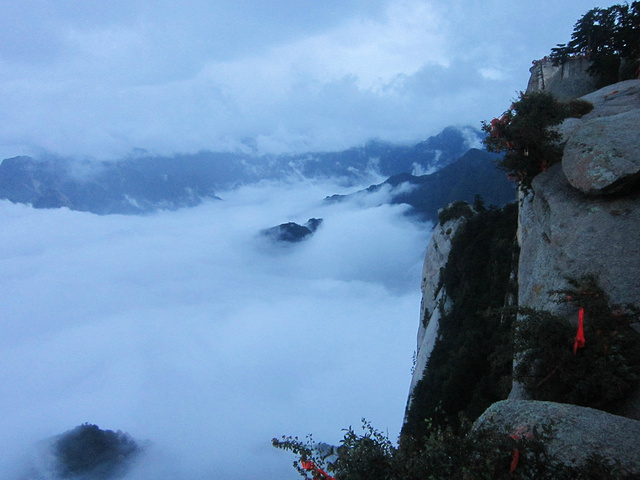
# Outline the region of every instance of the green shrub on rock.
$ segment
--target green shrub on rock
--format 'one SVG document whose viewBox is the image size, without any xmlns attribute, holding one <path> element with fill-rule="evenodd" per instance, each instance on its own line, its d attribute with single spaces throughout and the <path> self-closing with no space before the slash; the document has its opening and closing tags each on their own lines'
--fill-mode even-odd
<svg viewBox="0 0 640 480">
<path fill-rule="evenodd" d="M 551 127 L 559 124 L 567 117 L 567 108 L 549 92 L 534 92 L 529 94 L 520 93 L 519 99 L 499 118 L 495 118 L 489 123 L 483 121 L 482 128 L 487 135 L 484 142 L 489 152 L 504 153 L 503 158 L 498 162 L 498 166 L 525 189 L 530 188 L 532 179 L 551 165 L 560 161 L 562 156 L 561 135 Z"/>
<path fill-rule="evenodd" d="M 567 117 L 574 118 L 580 118 L 593 110 L 594 106 L 591 102 L 585 100 L 579 99 L 573 99 L 566 103 L 566 113 Z"/>
<path fill-rule="evenodd" d="M 607 296 L 590 279 L 579 282 L 574 280 L 572 289 L 553 292 L 562 301 L 576 306 L 576 319 L 579 307 L 584 309 L 584 347 L 575 349 L 576 325 L 565 318 L 538 310 L 524 309 L 516 330 L 514 348 L 519 359 L 514 372 L 515 379 L 522 383 L 533 399 L 580 405 L 615 413 L 639 384 L 640 376 L 640 335 L 629 325 L 633 315 L 623 310 L 609 305 Z"/>
<path fill-rule="evenodd" d="M 459 218 L 463 217 L 468 218 L 474 215 L 474 211 L 468 203 L 464 201 L 457 201 L 452 203 L 451 203 L 442 209 L 438 210 L 438 219 L 440 224 L 443 225 L 448 221 Z"/>
<path fill-rule="evenodd" d="M 448 428 L 435 427 L 430 421 L 427 435 L 420 438 L 404 437 L 399 445 L 395 445 L 388 437 L 363 420 L 363 434 L 358 433 L 349 427 L 338 447 L 319 448 L 309 435 L 305 442 L 293 437 L 283 437 L 272 441 L 274 447 L 293 453 L 297 457 L 293 464 L 300 475 L 307 480 L 554 480 L 631 480 L 636 478 L 619 465 L 601 457 L 593 456 L 588 459 L 585 465 L 569 466 L 562 463 L 547 447 L 554 434 L 553 427 L 535 428 L 524 430 L 515 426 L 508 435 L 495 428 L 472 429 L 468 422 L 458 432 Z M 317 468 L 308 471 L 302 465 L 312 465 Z"/>
</svg>

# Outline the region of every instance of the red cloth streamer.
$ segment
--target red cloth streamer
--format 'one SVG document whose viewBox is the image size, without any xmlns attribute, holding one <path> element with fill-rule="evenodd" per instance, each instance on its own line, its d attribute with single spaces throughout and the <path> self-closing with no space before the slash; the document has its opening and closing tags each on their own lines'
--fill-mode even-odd
<svg viewBox="0 0 640 480">
<path fill-rule="evenodd" d="M 573 351 L 575 354 L 579 348 L 584 348 L 585 344 L 584 329 L 583 325 L 584 323 L 584 308 L 580 307 L 579 311 L 579 315 L 578 328 L 577 333 L 575 339 Z"/>
<path fill-rule="evenodd" d="M 513 432 L 510 436 L 512 439 L 517 441 L 523 438 L 532 438 L 532 433 L 527 425 L 519 425 Z M 511 463 L 509 473 L 513 474 L 519 463 L 520 451 L 517 447 L 513 451 Z"/>
<path fill-rule="evenodd" d="M 520 452 L 518 448 L 514 449 L 509 473 L 513 474 L 518 464 L 519 460 Z"/>
<path fill-rule="evenodd" d="M 313 473 L 314 479 L 319 478 L 323 478 L 327 480 L 335 480 L 335 478 L 331 476 L 318 467 L 313 461 L 300 461 L 302 468 Z"/>
</svg>

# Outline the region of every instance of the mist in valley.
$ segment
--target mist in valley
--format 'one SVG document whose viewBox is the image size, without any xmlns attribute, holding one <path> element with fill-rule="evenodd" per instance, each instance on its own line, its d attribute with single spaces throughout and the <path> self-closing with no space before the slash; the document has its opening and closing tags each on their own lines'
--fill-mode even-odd
<svg viewBox="0 0 640 480">
<path fill-rule="evenodd" d="M 338 204 L 323 203 L 324 196 L 348 191 L 335 182 L 304 181 L 292 183 L 262 183 L 227 192 L 198 207 L 143 216 L 102 216 L 65 209 L 42 210 L 0 201 L 0 257 L 2 276 L 0 288 L 0 405 L 4 419 L 0 461 L 1 477 L 16 478 L 33 468 L 41 478 L 54 478 L 39 442 L 86 422 L 111 430 L 121 429 L 146 445 L 126 479 L 259 478 L 296 478 L 289 455 L 270 446 L 272 436 L 313 434 L 317 440 L 338 443 L 343 427 L 358 426 L 363 416 L 394 438 L 400 429 L 409 380 L 419 305 L 420 269 L 431 226 L 403 216 L 406 206 L 380 205 L 384 192 Z M 261 235 L 260 230 L 289 221 L 303 223 L 312 217 L 325 219 L 313 236 L 298 244 L 278 243 Z"/>
</svg>

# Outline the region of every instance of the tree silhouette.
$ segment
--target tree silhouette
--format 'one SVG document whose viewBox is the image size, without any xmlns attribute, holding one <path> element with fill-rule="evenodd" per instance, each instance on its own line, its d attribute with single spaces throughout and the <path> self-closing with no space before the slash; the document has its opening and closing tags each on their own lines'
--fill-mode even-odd
<svg viewBox="0 0 640 480">
<path fill-rule="evenodd" d="M 592 63 L 588 69 L 589 74 L 595 77 L 599 88 L 619 81 L 637 77 L 640 61 L 640 1 L 635 1 L 630 4 L 620 4 L 605 8 L 595 8 L 590 10 L 580 18 L 574 27 L 570 42 L 566 44 L 559 44 L 552 49 L 551 57 L 555 65 L 562 65 L 574 56 L 583 56 Z"/>
</svg>

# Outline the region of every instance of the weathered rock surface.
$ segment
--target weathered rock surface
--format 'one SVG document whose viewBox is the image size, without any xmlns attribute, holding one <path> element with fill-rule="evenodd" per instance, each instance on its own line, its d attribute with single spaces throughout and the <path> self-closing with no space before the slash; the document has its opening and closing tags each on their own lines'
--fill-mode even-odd
<svg viewBox="0 0 640 480">
<path fill-rule="evenodd" d="M 522 427 L 525 431 L 546 426 L 552 426 L 552 438 L 547 445 L 550 453 L 554 455 L 563 463 L 570 465 L 582 465 L 591 454 L 598 454 L 609 459 L 619 461 L 623 467 L 640 474 L 640 422 L 589 408 L 550 402 L 509 400 L 495 403 L 476 421 L 475 429 L 495 428 L 509 436 L 517 427 Z"/>
<path fill-rule="evenodd" d="M 592 111 L 585 115 L 580 119 L 571 117 L 564 120 L 562 124 L 556 127 L 566 142 L 584 122 L 598 118 L 616 115 L 640 108 L 640 81 L 636 80 L 629 80 L 608 86 L 583 96 L 579 99 L 590 102 L 595 107 Z"/>
<path fill-rule="evenodd" d="M 520 305 L 566 314 L 566 308 L 554 302 L 548 291 L 568 287 L 567 278 L 579 278 L 591 275 L 597 279 L 600 286 L 610 297 L 611 303 L 621 305 L 632 304 L 640 307 L 640 229 L 640 192 L 623 196 L 589 197 L 572 187 L 567 180 L 560 165 L 555 165 L 546 172 L 539 175 L 532 182 L 533 193 L 523 199 L 519 213 L 519 239 L 521 248 L 518 280 Z"/>
<path fill-rule="evenodd" d="M 582 99 L 588 101 L 594 105 L 594 109 L 583 117 L 584 120 L 615 115 L 639 108 L 640 108 L 640 80 L 627 80 L 603 88 L 583 96 Z"/>
<path fill-rule="evenodd" d="M 425 330 L 431 316 L 437 309 L 438 302 L 436 297 L 438 296 L 440 288 L 440 275 L 441 269 L 445 267 L 452 246 L 451 242 L 457 231 L 466 221 L 466 217 L 459 218 L 450 220 L 443 225 L 437 225 L 434 230 L 428 246 L 423 266 L 421 287 L 422 297 L 420 312 L 420 324 L 418 332 L 418 349 L 424 337 Z"/>
<path fill-rule="evenodd" d="M 606 87 L 583 97 L 594 104 L 594 109 L 580 120 L 568 119 L 560 128 L 567 143 L 562 163 L 537 176 L 532 183 L 532 192 L 520 201 L 518 237 L 521 248 L 519 267 L 519 305 L 561 313 L 564 307 L 553 302 L 548 293 L 550 290 L 567 288 L 566 277 L 580 278 L 589 275 L 595 276 L 614 304 L 627 304 L 640 305 L 640 250 L 637 240 L 640 236 L 640 187 L 634 181 L 640 167 L 640 80 L 630 80 Z M 588 196 L 585 192 L 593 193 L 597 183 L 600 193 L 606 193 L 624 185 L 614 196 Z"/>
<path fill-rule="evenodd" d="M 564 101 L 570 100 L 581 96 L 593 91 L 595 87 L 595 81 L 587 72 L 590 62 L 584 58 L 573 58 L 563 65 L 554 66 L 552 60 L 546 59 L 536 61 L 530 69 L 531 74 L 526 92 L 530 93 L 534 91 L 547 91 L 553 93 L 559 100 Z"/>
<path fill-rule="evenodd" d="M 420 325 L 418 331 L 417 346 L 414 369 L 412 377 L 407 405 L 407 412 L 411 404 L 411 400 L 414 389 L 419 380 L 422 379 L 427 363 L 435 345 L 439 329 L 439 322 L 441 314 L 440 303 L 446 311 L 447 305 L 447 294 L 441 286 L 440 277 L 441 269 L 445 268 L 452 246 L 451 241 L 460 227 L 466 223 L 466 218 L 462 217 L 446 221 L 443 225 L 437 225 L 430 240 L 424 262 L 422 276 L 422 298 L 420 310 Z"/>
<path fill-rule="evenodd" d="M 595 109 L 580 120 L 572 119 L 560 128 L 567 142 L 561 166 L 557 164 L 533 179 L 531 192 L 520 200 L 518 239 L 521 248 L 518 279 L 519 305 L 543 310 L 577 320 L 577 311 L 568 305 L 555 302 L 549 291 L 570 288 L 567 278 L 578 279 L 591 276 L 609 297 L 612 305 L 640 307 L 640 177 L 640 81 L 633 80 L 612 85 L 582 98 L 594 103 Z M 625 415 L 640 419 L 640 392 L 625 406 Z M 516 383 L 510 395 L 512 399 L 522 398 L 520 386 Z"/>
<path fill-rule="evenodd" d="M 640 108 L 613 115 L 584 120 L 573 132 L 566 144 L 562 161 L 562 168 L 570 184 L 586 194 L 595 195 L 614 193 L 633 187 L 640 181 Z"/>
</svg>

